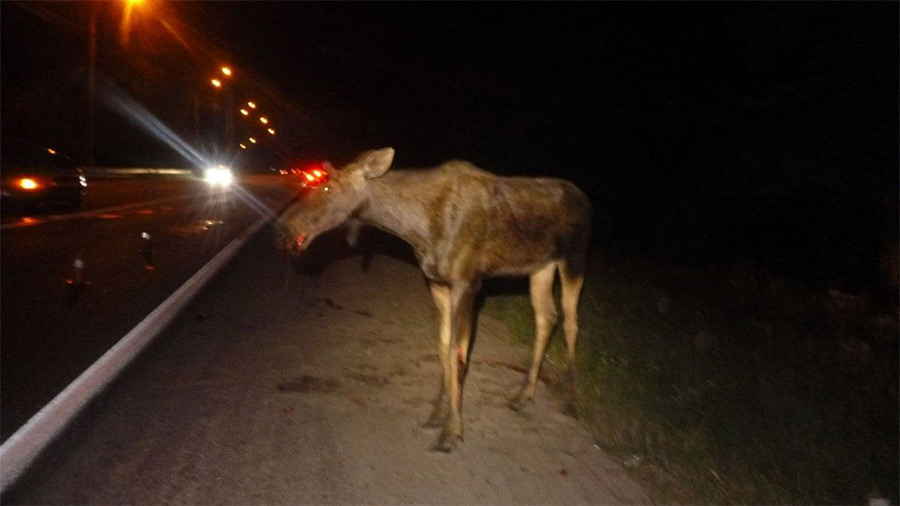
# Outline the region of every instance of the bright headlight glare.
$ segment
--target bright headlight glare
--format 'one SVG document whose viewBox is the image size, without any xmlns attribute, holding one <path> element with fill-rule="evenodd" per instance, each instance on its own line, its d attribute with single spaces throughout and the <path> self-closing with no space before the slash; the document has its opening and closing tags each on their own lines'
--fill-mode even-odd
<svg viewBox="0 0 900 506">
<path fill-rule="evenodd" d="M 219 186 L 226 186 L 232 183 L 233 177 L 231 170 L 225 167 L 220 166 L 218 167 L 211 167 L 206 169 L 204 178 L 209 184 Z"/>
</svg>

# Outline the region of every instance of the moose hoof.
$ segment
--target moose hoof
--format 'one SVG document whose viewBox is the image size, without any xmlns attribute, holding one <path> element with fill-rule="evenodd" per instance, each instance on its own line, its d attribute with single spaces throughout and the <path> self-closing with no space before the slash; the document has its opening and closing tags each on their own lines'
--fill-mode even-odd
<svg viewBox="0 0 900 506">
<path fill-rule="evenodd" d="M 512 410 L 516 412 L 522 412 L 525 408 L 527 404 L 531 399 L 527 397 L 521 395 L 514 398 L 507 403 L 507 407 Z"/>
<path fill-rule="evenodd" d="M 433 417 L 431 417 L 423 423 L 422 423 L 421 427 L 425 429 L 433 429 L 443 427 L 444 423 L 444 419 Z"/>
<path fill-rule="evenodd" d="M 462 440 L 461 434 L 453 433 L 449 433 L 445 431 L 441 435 L 435 445 L 431 446 L 431 451 L 445 453 L 451 453 L 456 447 L 458 441 Z"/>
</svg>

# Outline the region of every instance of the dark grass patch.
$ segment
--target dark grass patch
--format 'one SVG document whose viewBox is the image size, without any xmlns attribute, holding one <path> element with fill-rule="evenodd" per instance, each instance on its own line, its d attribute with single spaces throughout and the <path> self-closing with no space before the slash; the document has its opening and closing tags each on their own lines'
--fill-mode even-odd
<svg viewBox="0 0 900 506">
<path fill-rule="evenodd" d="M 874 495 L 898 502 L 898 348 L 897 307 L 880 306 L 863 295 L 827 290 L 818 292 L 746 266 L 730 268 L 682 268 L 605 257 L 588 276 L 581 301 L 578 381 L 579 409 L 594 431 L 598 444 L 614 454 L 641 479 L 659 503 L 864 503 Z M 503 314 L 517 340 L 530 345 L 534 330 L 527 292 L 489 297 L 485 309 Z M 561 332 L 556 331 L 548 357 L 557 365 L 564 360 Z"/>
</svg>

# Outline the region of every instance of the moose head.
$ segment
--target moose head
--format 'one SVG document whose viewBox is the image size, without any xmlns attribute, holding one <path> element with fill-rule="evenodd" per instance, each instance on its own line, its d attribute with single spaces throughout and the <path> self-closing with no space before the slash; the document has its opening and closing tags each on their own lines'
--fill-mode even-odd
<svg viewBox="0 0 900 506">
<path fill-rule="evenodd" d="M 277 222 L 281 237 L 289 249 L 305 250 L 316 237 L 345 223 L 352 220 L 353 215 L 367 200 L 367 180 L 381 176 L 390 168 L 395 151 L 391 147 L 363 152 L 357 158 L 340 169 L 335 169 L 327 161 L 323 166 L 328 174 L 327 183 L 319 186 L 302 196 L 282 213 Z M 358 227 L 352 227 L 349 239 L 353 240 L 353 234 L 358 231 Z"/>
</svg>

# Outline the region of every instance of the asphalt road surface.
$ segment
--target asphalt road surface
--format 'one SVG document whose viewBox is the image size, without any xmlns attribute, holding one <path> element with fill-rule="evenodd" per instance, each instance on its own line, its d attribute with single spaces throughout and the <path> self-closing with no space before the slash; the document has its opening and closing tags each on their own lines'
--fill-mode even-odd
<svg viewBox="0 0 900 506">
<path fill-rule="evenodd" d="M 244 229 L 260 218 L 260 205 L 277 209 L 295 190 L 289 179 L 272 176 L 245 176 L 240 182 L 240 190 L 212 189 L 203 182 L 189 177 L 92 180 L 84 207 L 76 213 L 27 215 L 3 213 L 2 231 L 0 354 L 0 438 L 6 439 Z M 149 233 L 153 251 L 149 262 L 139 251 L 145 243 L 142 234 Z M 77 283 L 75 260 L 80 258 L 83 263 L 81 283 Z M 248 203 L 247 192 L 260 202 Z"/>
<path fill-rule="evenodd" d="M 348 251 L 336 234 L 323 236 L 310 248 L 303 272 L 297 273 L 283 255 L 272 247 L 270 230 L 263 229 L 152 345 L 80 415 L 2 498 L 3 504 L 349 504 L 626 504 L 650 502 L 646 493 L 627 476 L 620 465 L 597 447 L 581 423 L 563 414 L 562 403 L 541 383 L 535 402 L 521 415 L 504 406 L 525 378 L 514 366 L 527 363 L 530 350 L 512 345 L 504 325 L 488 316 L 480 317 L 463 408 L 465 439 L 451 455 L 429 451 L 438 433 L 419 427 L 429 414 L 439 381 L 436 312 L 421 274 L 404 244 L 368 230 L 360 238 L 376 253 L 366 261 Z"/>
</svg>

